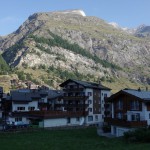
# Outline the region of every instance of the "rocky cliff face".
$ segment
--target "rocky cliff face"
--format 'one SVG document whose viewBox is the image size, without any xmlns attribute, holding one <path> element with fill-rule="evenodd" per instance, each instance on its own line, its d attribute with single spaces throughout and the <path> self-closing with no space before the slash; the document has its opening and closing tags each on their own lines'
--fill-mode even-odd
<svg viewBox="0 0 150 150">
<path fill-rule="evenodd" d="M 134 36 L 141 37 L 150 37 L 150 26 L 142 25 L 140 26 L 136 29 L 134 34 L 136 35 Z"/>
<path fill-rule="evenodd" d="M 3 56 L 5 59 L 11 66 L 20 67 L 25 64 L 29 67 L 37 67 L 42 64 L 47 66 L 47 67 L 51 66 L 72 72 L 78 71 L 81 74 L 87 75 L 88 74 L 92 75 L 98 78 L 106 77 L 119 79 L 124 78 L 133 82 L 138 82 L 142 84 L 150 84 L 150 74 L 149 76 L 150 68 L 150 41 L 145 38 L 141 38 L 128 33 L 120 29 L 114 27 L 103 20 L 95 17 L 91 17 L 87 16 L 81 11 L 63 11 L 65 12 L 36 13 L 31 16 L 20 26 L 18 30 L 4 38 L 0 39 L 0 48 L 3 52 Z M 76 48 L 80 51 L 75 50 L 70 46 L 74 47 L 78 45 Z M 52 44 L 52 40 L 56 44 Z M 53 37 L 51 33 L 54 33 Z M 106 66 L 106 62 L 108 63 Z"/>
</svg>

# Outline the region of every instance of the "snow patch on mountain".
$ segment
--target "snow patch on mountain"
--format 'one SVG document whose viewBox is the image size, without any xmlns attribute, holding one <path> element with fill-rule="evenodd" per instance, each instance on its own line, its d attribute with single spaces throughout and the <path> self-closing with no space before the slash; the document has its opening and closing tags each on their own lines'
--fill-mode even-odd
<svg viewBox="0 0 150 150">
<path fill-rule="evenodd" d="M 71 10 L 57 11 L 53 13 L 55 13 L 68 14 L 73 14 L 80 15 L 84 17 L 86 16 L 85 12 L 84 11 L 79 9 L 74 9 L 76 10 Z"/>
</svg>

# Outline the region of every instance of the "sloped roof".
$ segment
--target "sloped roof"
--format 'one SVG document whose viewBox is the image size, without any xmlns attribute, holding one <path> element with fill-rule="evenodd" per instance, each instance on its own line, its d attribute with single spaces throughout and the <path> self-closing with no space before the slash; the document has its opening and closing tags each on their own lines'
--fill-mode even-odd
<svg viewBox="0 0 150 150">
<path fill-rule="evenodd" d="M 150 91 L 139 90 L 133 89 L 123 89 L 125 90 L 120 90 L 120 91 L 114 94 L 107 98 L 107 101 L 113 101 L 114 99 L 122 94 L 124 94 L 136 97 L 137 98 L 140 100 L 145 101 L 150 101 Z"/>
<path fill-rule="evenodd" d="M 61 90 L 49 90 L 48 93 L 48 99 L 53 99 L 58 97 L 63 96 L 63 91 Z"/>
<path fill-rule="evenodd" d="M 24 92 L 12 91 L 11 94 L 11 100 L 14 101 L 24 101 L 28 102 L 32 101 L 31 96 L 31 94 L 26 92 Z"/>
<path fill-rule="evenodd" d="M 130 94 L 135 96 L 141 99 L 146 100 L 150 100 L 150 91 L 134 90 L 132 89 L 124 89 L 123 91 Z"/>
<path fill-rule="evenodd" d="M 74 82 L 88 88 L 95 88 L 103 90 L 111 90 L 111 89 L 104 86 L 100 84 L 91 82 L 77 80 L 71 79 L 69 79 L 66 81 L 59 85 L 62 87 L 69 83 L 70 82 Z"/>
</svg>

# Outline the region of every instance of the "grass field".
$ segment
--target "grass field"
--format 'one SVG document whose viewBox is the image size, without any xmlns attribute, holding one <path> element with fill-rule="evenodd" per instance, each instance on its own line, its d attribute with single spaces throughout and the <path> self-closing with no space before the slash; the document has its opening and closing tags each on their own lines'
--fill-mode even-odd
<svg viewBox="0 0 150 150">
<path fill-rule="evenodd" d="M 38 131 L 27 133 L 0 133 L 0 150 L 149 150 L 150 148 L 150 144 L 141 143 L 126 143 L 123 139 L 119 138 L 114 138 L 110 139 L 105 137 L 99 137 L 96 132 L 96 128 L 88 128 L 86 129 L 79 129 L 59 130 L 48 130 Z"/>
</svg>

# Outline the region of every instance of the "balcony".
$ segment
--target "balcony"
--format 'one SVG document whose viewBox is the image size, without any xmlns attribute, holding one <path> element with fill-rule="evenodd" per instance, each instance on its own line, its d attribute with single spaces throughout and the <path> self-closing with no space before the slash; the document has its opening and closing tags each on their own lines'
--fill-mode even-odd
<svg viewBox="0 0 150 150">
<path fill-rule="evenodd" d="M 140 127 L 146 127 L 147 125 L 147 121 L 146 120 L 138 121 L 130 121 L 118 119 L 114 118 L 106 117 L 104 118 L 104 122 L 106 122 L 112 125 L 120 126 L 125 127 L 129 127 L 133 128 Z"/>
<path fill-rule="evenodd" d="M 29 118 L 57 118 L 72 117 L 77 117 L 84 116 L 88 115 L 88 112 L 86 111 L 76 111 L 78 112 L 69 111 L 71 112 L 67 111 L 28 111 L 24 112 L 12 112 L 11 116 L 12 114 L 12 116 L 21 117 L 23 116 Z"/>
<path fill-rule="evenodd" d="M 86 104 L 65 104 L 65 107 L 74 108 L 86 108 L 90 105 Z"/>
<path fill-rule="evenodd" d="M 64 96 L 63 99 L 66 100 L 87 100 L 88 96 Z"/>
<path fill-rule="evenodd" d="M 84 88 L 67 88 L 62 90 L 66 91 L 64 92 L 83 92 Z"/>
</svg>

